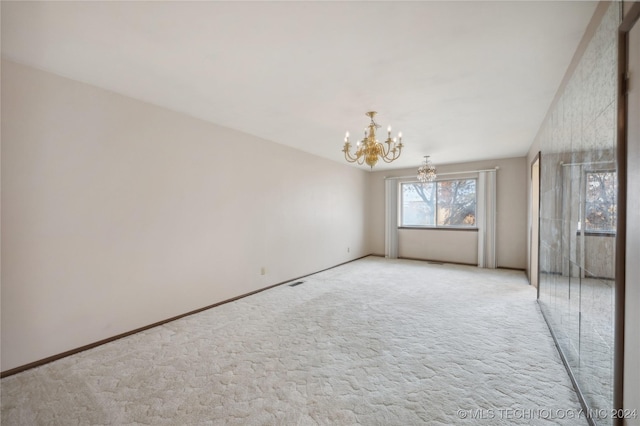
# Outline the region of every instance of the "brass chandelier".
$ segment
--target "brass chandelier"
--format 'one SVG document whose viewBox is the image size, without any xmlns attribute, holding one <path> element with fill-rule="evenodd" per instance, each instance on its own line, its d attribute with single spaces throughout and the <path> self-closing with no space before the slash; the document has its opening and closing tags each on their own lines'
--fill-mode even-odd
<svg viewBox="0 0 640 426">
<path fill-rule="evenodd" d="M 423 164 L 418 168 L 417 179 L 422 183 L 430 182 L 436 180 L 436 169 L 429 159 L 429 156 L 425 156 Z"/>
<path fill-rule="evenodd" d="M 374 111 L 370 111 L 365 114 L 372 120 L 365 131 L 363 140 L 357 142 L 356 147 L 355 156 L 350 153 L 351 145 L 349 138 L 349 132 L 346 132 L 345 143 L 342 152 L 344 152 L 346 160 L 351 163 L 361 164 L 365 163 L 373 168 L 380 157 L 384 162 L 389 163 L 399 158 L 403 147 L 402 140 L 402 133 L 398 133 L 398 138 L 391 138 L 391 126 L 388 127 L 388 138 L 382 143 L 377 140 L 375 135 L 376 129 L 380 127 L 374 120 L 374 116 L 378 113 Z"/>
</svg>

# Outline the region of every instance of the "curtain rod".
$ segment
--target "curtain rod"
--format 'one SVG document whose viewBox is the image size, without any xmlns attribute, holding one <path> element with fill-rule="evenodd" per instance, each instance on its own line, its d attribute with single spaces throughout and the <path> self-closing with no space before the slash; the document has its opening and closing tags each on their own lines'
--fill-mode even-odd
<svg viewBox="0 0 640 426">
<path fill-rule="evenodd" d="M 477 170 L 465 171 L 455 172 L 437 173 L 437 176 L 452 175 L 472 173 L 485 172 L 494 172 L 498 170 L 499 166 L 494 167 L 496 168 L 489 169 Z M 416 175 L 411 175 L 407 176 L 385 176 L 384 178 L 385 180 L 396 179 L 412 178 L 416 178 Z"/>
</svg>

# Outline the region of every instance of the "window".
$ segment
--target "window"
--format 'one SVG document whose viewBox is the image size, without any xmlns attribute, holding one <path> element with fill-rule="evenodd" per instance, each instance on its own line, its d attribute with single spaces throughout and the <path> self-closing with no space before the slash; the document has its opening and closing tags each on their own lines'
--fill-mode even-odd
<svg viewBox="0 0 640 426">
<path fill-rule="evenodd" d="M 476 227 L 476 179 L 465 179 L 463 180 L 447 180 L 425 183 L 413 182 L 401 183 L 401 227 Z"/>
<path fill-rule="evenodd" d="M 616 195 L 617 191 L 617 177 L 615 171 L 587 171 L 586 176 L 585 219 L 585 232 L 592 232 L 611 233 L 616 231 L 617 211 Z"/>
</svg>

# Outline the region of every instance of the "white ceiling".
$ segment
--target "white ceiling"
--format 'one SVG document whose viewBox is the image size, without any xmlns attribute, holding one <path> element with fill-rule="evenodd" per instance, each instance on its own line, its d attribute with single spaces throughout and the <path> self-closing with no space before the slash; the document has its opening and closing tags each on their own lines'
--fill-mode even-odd
<svg viewBox="0 0 640 426">
<path fill-rule="evenodd" d="M 377 165 L 375 169 L 417 166 L 426 154 L 437 164 L 526 155 L 597 4 L 593 1 L 403 2 L 396 1 L 364 2 L 268 2 L 2 2 L 2 55 L 9 59 L 56 73 L 343 163 L 342 147 L 345 130 L 359 136 L 368 122 L 365 111 L 377 110 L 379 124 L 402 131 L 405 148 L 400 159 L 389 165 Z"/>
</svg>

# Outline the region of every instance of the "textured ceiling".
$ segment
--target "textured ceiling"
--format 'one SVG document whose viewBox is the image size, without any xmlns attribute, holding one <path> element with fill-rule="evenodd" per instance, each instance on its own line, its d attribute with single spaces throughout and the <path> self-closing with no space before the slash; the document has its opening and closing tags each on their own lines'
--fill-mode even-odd
<svg viewBox="0 0 640 426">
<path fill-rule="evenodd" d="M 2 57 L 97 86 L 337 161 L 344 161 L 341 151 L 345 130 L 359 136 L 368 122 L 365 111 L 377 110 L 379 124 L 402 131 L 406 148 L 399 160 L 389 165 L 378 165 L 375 169 L 417 166 L 424 155 L 431 155 L 436 164 L 521 156 L 527 152 L 597 5 L 596 1 L 348 2 L 243 2 L 2 2 Z"/>
</svg>

